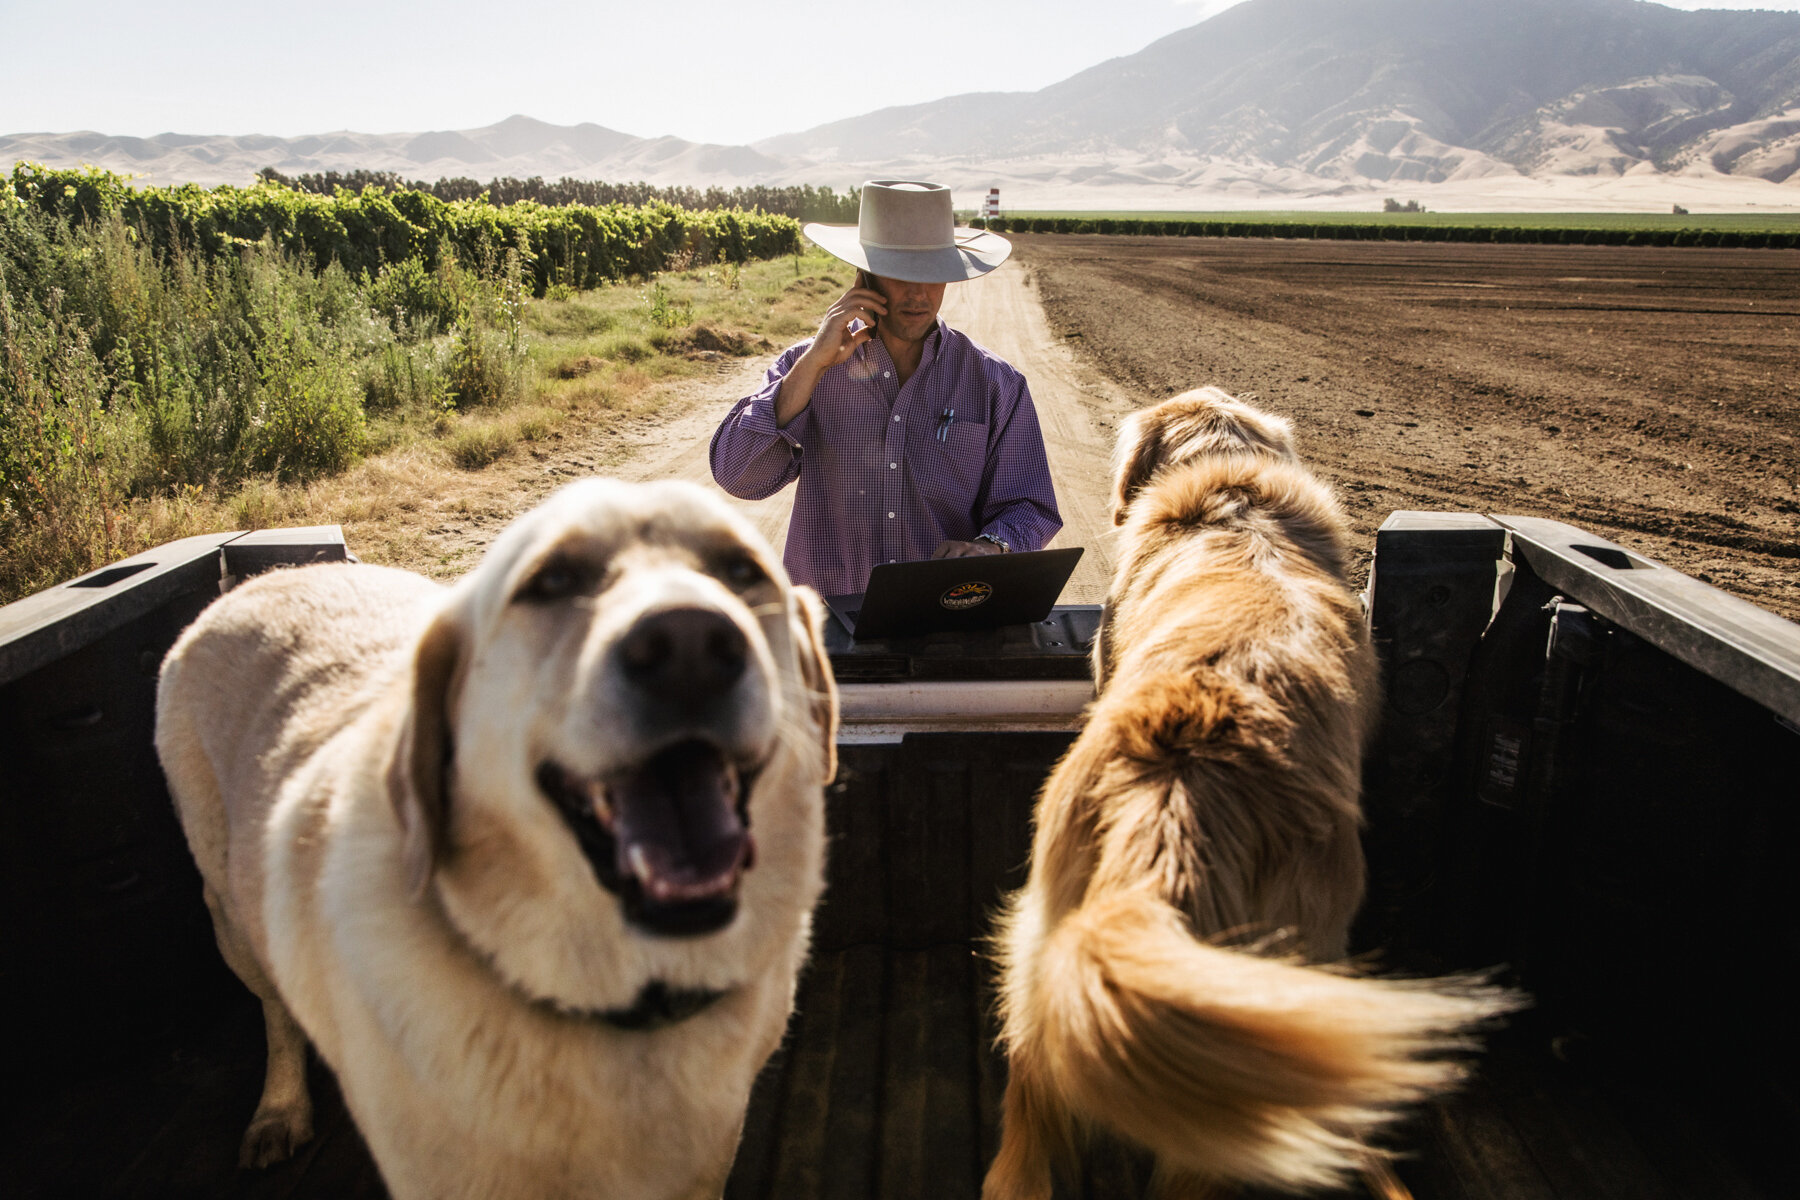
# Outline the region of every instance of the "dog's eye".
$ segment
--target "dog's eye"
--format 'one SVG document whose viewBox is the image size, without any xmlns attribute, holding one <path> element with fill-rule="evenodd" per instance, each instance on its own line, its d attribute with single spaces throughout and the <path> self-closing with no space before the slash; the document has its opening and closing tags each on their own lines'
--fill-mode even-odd
<svg viewBox="0 0 1800 1200">
<path fill-rule="evenodd" d="M 764 581 L 767 577 L 760 565 L 750 556 L 736 556 L 725 561 L 721 566 L 720 575 L 729 584 L 738 588 L 748 587 Z"/>
<path fill-rule="evenodd" d="M 582 587 L 583 577 L 573 564 L 559 560 L 552 560 L 538 569 L 521 590 L 520 597 L 527 600 L 546 601 L 561 599 L 575 594 Z"/>
</svg>

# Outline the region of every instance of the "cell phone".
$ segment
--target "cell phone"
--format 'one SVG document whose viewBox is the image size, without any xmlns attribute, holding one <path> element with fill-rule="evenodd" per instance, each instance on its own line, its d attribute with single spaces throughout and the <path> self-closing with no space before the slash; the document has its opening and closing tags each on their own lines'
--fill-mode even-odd
<svg viewBox="0 0 1800 1200">
<path fill-rule="evenodd" d="M 873 278 L 866 270 L 858 269 L 856 276 L 856 287 L 878 292 L 879 290 L 875 285 Z M 870 312 L 868 326 L 874 330 L 878 325 L 878 314 Z"/>
</svg>

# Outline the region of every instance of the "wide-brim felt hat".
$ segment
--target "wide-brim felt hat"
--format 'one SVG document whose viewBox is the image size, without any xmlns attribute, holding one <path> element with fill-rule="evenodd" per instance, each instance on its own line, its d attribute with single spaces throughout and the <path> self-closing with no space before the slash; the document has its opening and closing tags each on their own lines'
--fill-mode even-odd
<svg viewBox="0 0 1800 1200">
<path fill-rule="evenodd" d="M 835 257 L 878 276 L 915 283 L 947 283 L 973 279 L 1000 266 L 1011 253 L 1011 243 L 991 232 L 955 226 L 950 188 L 938 184 L 903 180 L 882 180 L 864 182 L 857 226 L 805 224 L 805 235 Z"/>
</svg>

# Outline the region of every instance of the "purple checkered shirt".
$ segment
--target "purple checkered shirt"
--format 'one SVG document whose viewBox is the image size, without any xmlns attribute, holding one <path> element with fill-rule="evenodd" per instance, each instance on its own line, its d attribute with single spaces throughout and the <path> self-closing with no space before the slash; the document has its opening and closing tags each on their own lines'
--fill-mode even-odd
<svg viewBox="0 0 1800 1200">
<path fill-rule="evenodd" d="M 715 480 L 728 492 L 744 499 L 762 499 L 799 479 L 783 558 L 790 576 L 830 596 L 862 592 L 876 563 L 929 558 L 940 543 L 990 534 L 1017 550 L 1040 550 L 1061 527 L 1040 428 L 1025 379 L 1016 369 L 941 321 L 927 339 L 919 367 L 903 386 L 880 338 L 865 341 L 846 361 L 822 373 L 806 409 L 783 429 L 775 427 L 775 401 L 783 378 L 810 345 L 810 339 L 787 349 L 769 370 L 764 388 L 736 404 L 711 439 L 710 462 Z"/>
</svg>

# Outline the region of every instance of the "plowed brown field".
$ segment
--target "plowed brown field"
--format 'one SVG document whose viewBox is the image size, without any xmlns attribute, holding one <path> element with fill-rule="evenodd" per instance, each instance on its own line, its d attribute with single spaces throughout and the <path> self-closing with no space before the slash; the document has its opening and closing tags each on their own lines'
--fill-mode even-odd
<svg viewBox="0 0 1800 1200">
<path fill-rule="evenodd" d="M 1573 523 L 1787 616 L 1800 620 L 1800 252 L 1024 235 L 1014 239 L 1057 336 L 1132 397 L 1147 401 L 1210 382 L 1293 419 L 1306 457 L 1337 484 L 1368 546 L 1381 519 L 1398 508 L 1545 516 Z"/>
</svg>

